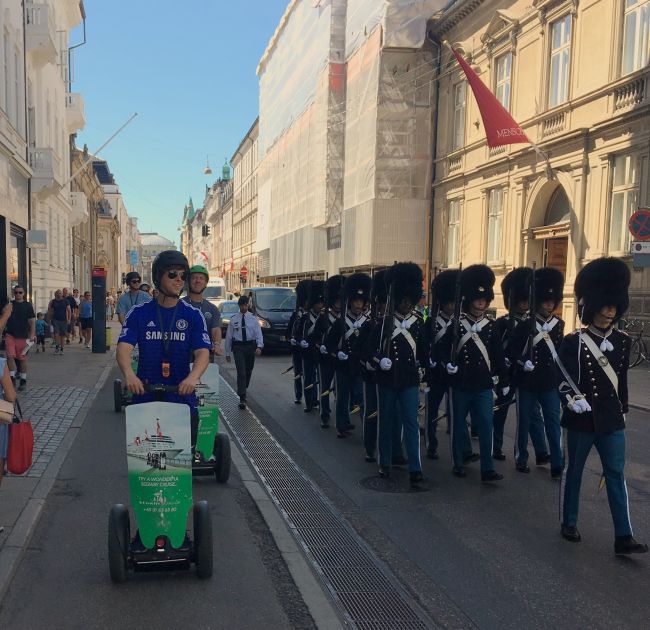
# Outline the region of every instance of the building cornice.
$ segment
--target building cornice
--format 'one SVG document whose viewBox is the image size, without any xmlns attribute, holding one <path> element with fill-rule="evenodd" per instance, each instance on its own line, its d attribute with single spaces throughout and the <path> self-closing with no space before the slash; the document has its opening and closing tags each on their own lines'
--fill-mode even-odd
<svg viewBox="0 0 650 630">
<path fill-rule="evenodd" d="M 434 35 L 439 37 L 444 35 L 461 21 L 469 15 L 476 9 L 483 4 L 484 0 L 457 0 L 440 14 L 432 18 L 430 32 Z"/>
</svg>

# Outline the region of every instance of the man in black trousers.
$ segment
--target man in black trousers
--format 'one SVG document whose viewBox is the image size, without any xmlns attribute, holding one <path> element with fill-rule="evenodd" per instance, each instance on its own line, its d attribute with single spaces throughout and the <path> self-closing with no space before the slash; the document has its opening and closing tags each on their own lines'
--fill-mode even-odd
<svg viewBox="0 0 650 630">
<path fill-rule="evenodd" d="M 264 345 L 261 327 L 257 318 L 252 314 L 248 313 L 249 297 L 241 296 L 238 301 L 240 311 L 231 317 L 226 335 L 225 348 L 226 359 L 229 364 L 231 360 L 231 355 L 234 355 L 237 374 L 237 393 L 240 399 L 239 408 L 244 409 L 246 405 L 246 392 L 249 385 L 253 370 L 256 356 L 260 356 Z"/>
</svg>

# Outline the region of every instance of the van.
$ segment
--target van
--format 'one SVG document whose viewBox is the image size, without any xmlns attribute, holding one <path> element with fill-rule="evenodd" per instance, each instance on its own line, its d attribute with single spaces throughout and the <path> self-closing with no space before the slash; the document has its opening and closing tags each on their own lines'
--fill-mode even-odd
<svg viewBox="0 0 650 630">
<path fill-rule="evenodd" d="M 218 302 L 231 298 L 233 295 L 227 292 L 224 279 L 220 277 L 210 278 L 208 284 L 203 293 L 203 297 L 212 303 L 216 304 Z"/>
<path fill-rule="evenodd" d="M 242 295 L 249 296 L 249 311 L 256 315 L 261 326 L 265 347 L 272 348 L 289 348 L 290 331 L 288 331 L 289 320 L 296 307 L 296 294 L 293 289 L 284 287 L 266 287 L 247 287 L 242 290 Z"/>
</svg>

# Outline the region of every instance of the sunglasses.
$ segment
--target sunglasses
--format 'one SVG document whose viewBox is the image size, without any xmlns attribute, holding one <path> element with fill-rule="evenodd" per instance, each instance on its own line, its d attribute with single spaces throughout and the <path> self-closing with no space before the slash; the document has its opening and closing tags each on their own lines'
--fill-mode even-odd
<svg viewBox="0 0 650 630">
<path fill-rule="evenodd" d="M 16 290 L 18 291 L 14 291 L 14 294 L 18 295 L 19 293 L 20 295 L 24 294 L 24 291 L 20 290 Z"/>
<path fill-rule="evenodd" d="M 132 281 L 131 279 L 130 284 L 140 284 L 141 282 L 141 280 L 137 279 L 133 280 Z"/>
<path fill-rule="evenodd" d="M 178 278 L 176 277 L 180 277 L 181 280 L 186 281 L 188 276 L 187 272 L 183 271 L 178 271 L 172 270 L 166 272 L 167 277 L 172 280 Z"/>
</svg>

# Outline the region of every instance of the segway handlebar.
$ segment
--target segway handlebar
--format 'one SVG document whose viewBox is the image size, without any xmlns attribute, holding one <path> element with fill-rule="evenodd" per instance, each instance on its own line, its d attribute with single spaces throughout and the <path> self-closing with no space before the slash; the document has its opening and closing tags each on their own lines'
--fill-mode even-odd
<svg viewBox="0 0 650 630">
<path fill-rule="evenodd" d="M 178 386 L 174 384 L 174 386 L 162 384 L 153 384 L 146 382 L 143 383 L 145 392 L 152 393 L 178 393 Z"/>
</svg>

